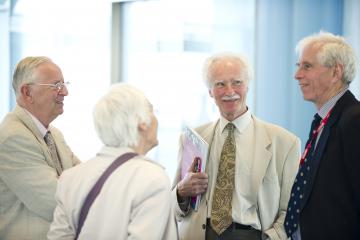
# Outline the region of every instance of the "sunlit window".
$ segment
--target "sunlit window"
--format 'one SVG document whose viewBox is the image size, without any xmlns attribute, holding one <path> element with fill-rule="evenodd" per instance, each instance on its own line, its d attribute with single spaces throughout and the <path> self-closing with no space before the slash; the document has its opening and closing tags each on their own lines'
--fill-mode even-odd
<svg viewBox="0 0 360 240">
<path fill-rule="evenodd" d="M 48 56 L 62 68 L 65 81 L 69 81 L 69 96 L 65 98 L 64 114 L 59 117 L 52 123 L 62 130 L 66 140 L 76 154 L 84 161 L 93 156 L 100 149 L 101 145 L 96 135 L 92 121 L 92 109 L 96 101 L 107 90 L 110 83 L 110 12 L 111 6 L 110 2 L 101 0 L 51 0 L 18 0 L 12 10 L 10 22 L 11 40 L 11 62 L 12 68 L 22 58 L 26 56 L 36 56 L 43 55 Z"/>
<path fill-rule="evenodd" d="M 152 156 L 165 166 L 170 176 L 175 176 L 179 136 L 184 125 L 194 127 L 214 119 L 218 117 L 217 109 L 214 105 L 202 80 L 202 66 L 205 58 L 214 52 L 232 51 L 242 53 L 248 57 L 249 61 L 253 61 L 254 37 L 254 20 L 255 10 L 254 1 L 222 0 L 211 1 L 207 0 L 192 1 L 188 0 L 162 0 L 158 1 L 146 1 L 126 2 L 121 5 L 123 17 L 122 27 L 123 37 L 122 55 L 123 63 L 122 79 L 138 86 L 145 91 L 159 112 L 159 146 L 151 152 Z M 248 104 L 252 104 L 252 92 L 248 97 Z"/>
</svg>

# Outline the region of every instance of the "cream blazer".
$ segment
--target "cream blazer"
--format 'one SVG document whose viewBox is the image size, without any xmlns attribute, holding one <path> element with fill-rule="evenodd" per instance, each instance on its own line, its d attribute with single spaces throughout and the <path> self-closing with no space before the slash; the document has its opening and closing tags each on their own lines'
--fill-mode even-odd
<svg viewBox="0 0 360 240">
<path fill-rule="evenodd" d="M 256 206 L 262 227 L 263 239 L 287 239 L 283 224 L 285 216 L 292 185 L 297 172 L 300 156 L 300 140 L 295 135 L 280 127 L 260 120 L 252 116 L 254 123 L 254 138 L 256 142 L 254 149 L 254 161 L 248 173 L 241 176 L 235 176 L 242 179 L 250 185 L 246 194 L 246 198 L 251 200 Z M 208 190 L 201 200 L 198 211 L 183 212 L 180 208 L 178 204 L 174 204 L 176 216 L 179 224 L 179 231 L 180 239 L 185 240 L 191 240 L 195 239 L 200 240 L 205 239 L 206 222 L 207 212 L 207 204 L 209 197 L 209 192 Z M 210 147 L 213 140 L 214 134 L 218 121 L 199 126 L 196 130 L 208 143 Z M 172 195 L 173 201 L 177 203 L 176 186 L 180 179 L 180 163 L 179 165 L 176 174 L 173 186 Z M 179 156 L 179 163 L 182 157 L 181 155 L 183 146 L 180 143 Z M 210 155 L 208 161 L 212 160 Z"/>
<path fill-rule="evenodd" d="M 35 239 L 39 240 L 46 239 L 46 235 L 53 217 L 53 212 L 56 206 L 55 197 L 54 197 L 58 179 L 57 174 L 52 162 L 50 152 L 45 142 L 38 129 L 29 115 L 20 106 L 16 106 L 15 109 L 6 116 L 0 126 L 0 239 L 4 240 L 27 239 L 31 240 Z M 70 149 L 66 143 L 61 132 L 54 127 L 50 126 L 49 128 L 52 134 L 64 169 L 67 169 L 80 162 Z"/>
</svg>

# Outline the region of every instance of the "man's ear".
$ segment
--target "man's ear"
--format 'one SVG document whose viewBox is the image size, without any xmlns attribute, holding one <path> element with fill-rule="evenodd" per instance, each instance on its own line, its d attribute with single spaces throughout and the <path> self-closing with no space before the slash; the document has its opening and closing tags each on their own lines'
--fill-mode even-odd
<svg viewBox="0 0 360 240">
<path fill-rule="evenodd" d="M 211 89 L 208 90 L 210 97 L 214 97 L 213 96 Z"/>
<path fill-rule="evenodd" d="M 23 84 L 20 88 L 20 93 L 24 100 L 25 99 L 27 101 L 33 102 L 32 101 L 32 94 L 31 89 L 29 85 L 24 84 L 24 86 Z"/>
<path fill-rule="evenodd" d="M 340 64 L 336 64 L 334 68 L 333 75 L 336 79 L 342 80 L 344 72 L 344 66 Z"/>
<path fill-rule="evenodd" d="M 139 124 L 138 127 L 139 131 L 142 131 L 140 132 L 145 131 L 148 129 L 147 125 L 143 122 Z"/>
</svg>

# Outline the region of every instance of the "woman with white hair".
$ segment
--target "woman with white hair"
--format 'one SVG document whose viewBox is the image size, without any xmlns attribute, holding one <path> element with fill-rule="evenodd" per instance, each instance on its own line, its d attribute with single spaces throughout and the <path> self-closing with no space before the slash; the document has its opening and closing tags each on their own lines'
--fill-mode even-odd
<svg viewBox="0 0 360 240">
<path fill-rule="evenodd" d="M 96 131 L 104 146 L 93 159 L 81 164 L 70 171 L 64 172 L 60 179 L 56 194 L 57 206 L 54 213 L 54 219 L 48 234 L 48 239 L 112 239 L 152 239 L 156 240 L 165 239 L 177 239 L 177 228 L 171 206 L 170 193 L 170 182 L 163 168 L 143 155 L 158 144 L 157 135 L 158 122 L 153 112 L 153 107 L 142 92 L 127 84 L 117 84 L 112 86 L 110 90 L 95 106 L 93 116 Z M 80 213 L 88 194 L 103 173 L 118 157 L 126 153 L 133 153 L 138 154 L 124 163 L 111 173 L 105 182 L 100 192 L 94 200 L 82 225 L 78 231 Z"/>
</svg>

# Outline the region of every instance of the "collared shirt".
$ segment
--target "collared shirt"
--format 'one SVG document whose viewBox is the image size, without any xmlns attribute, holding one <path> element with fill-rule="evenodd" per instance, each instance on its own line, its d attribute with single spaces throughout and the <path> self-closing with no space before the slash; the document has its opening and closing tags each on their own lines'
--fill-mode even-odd
<svg viewBox="0 0 360 240">
<path fill-rule="evenodd" d="M 44 138 L 48 130 L 38 119 L 27 110 L 24 108 L 23 108 L 28 115 L 29 113 L 29 115 L 34 122 L 36 126 L 42 135 L 43 139 Z"/>
<path fill-rule="evenodd" d="M 326 116 L 329 111 L 334 107 L 337 102 L 345 93 L 348 89 L 348 87 L 347 87 L 342 90 L 336 95 L 330 99 L 320 108 L 318 112 L 317 112 L 322 119 Z"/>
<path fill-rule="evenodd" d="M 254 125 L 251 113 L 248 109 L 243 115 L 232 121 L 236 128 L 234 133 L 236 144 L 235 176 L 238 176 L 244 172 L 249 172 L 251 161 L 254 157 Z M 232 213 L 233 221 L 242 224 L 251 226 L 257 229 L 261 229 L 260 219 L 256 210 L 256 203 L 250 203 L 248 199 L 245 199 L 241 193 L 247 186 L 247 183 L 239 182 L 239 179 L 235 177 L 235 189 L 232 202 Z M 220 117 L 220 121 L 215 132 L 213 143 L 211 148 L 209 166 L 209 183 L 210 195 L 209 199 L 207 217 L 210 218 L 211 214 L 212 199 L 214 191 L 222 147 L 226 138 L 228 133 L 224 129 L 229 121 L 222 117 Z"/>
<path fill-rule="evenodd" d="M 348 89 L 348 87 L 347 87 L 342 90 L 336 95 L 331 98 L 319 109 L 317 113 L 321 118 L 322 119 L 324 119 L 330 110 L 334 107 L 336 103 L 344 94 Z M 320 138 L 323 129 L 322 128 L 318 135 L 316 139 L 315 147 L 317 145 L 318 141 Z"/>
<path fill-rule="evenodd" d="M 317 114 L 323 119 L 324 119 L 330 110 L 334 107 L 337 102 L 345 93 L 348 89 L 348 87 L 347 87 L 342 90 L 336 95 L 331 98 L 318 110 Z M 299 226 L 297 230 L 293 233 L 293 240 L 301 240 L 300 229 L 300 223 Z M 315 146 L 315 148 L 320 138 L 323 129 L 322 128 L 318 135 L 316 141 Z"/>
</svg>

